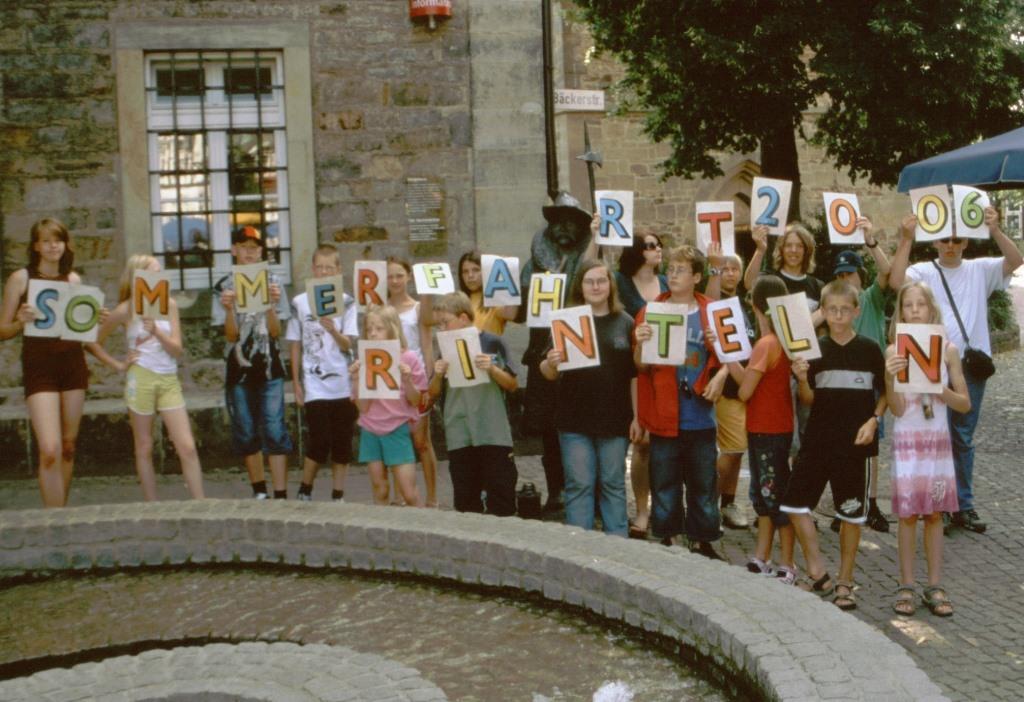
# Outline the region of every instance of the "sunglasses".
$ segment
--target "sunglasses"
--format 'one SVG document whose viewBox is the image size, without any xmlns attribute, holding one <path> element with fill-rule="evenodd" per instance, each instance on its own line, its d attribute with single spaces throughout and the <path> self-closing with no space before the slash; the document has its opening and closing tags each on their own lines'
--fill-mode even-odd
<svg viewBox="0 0 1024 702">
<path fill-rule="evenodd" d="M 950 238 L 948 237 L 938 240 L 939 243 L 946 244 L 959 244 L 962 239 L 955 237 Z"/>
<path fill-rule="evenodd" d="M 663 248 L 662 244 L 655 242 L 645 242 L 643 245 L 643 250 L 648 251 L 660 250 Z"/>
</svg>

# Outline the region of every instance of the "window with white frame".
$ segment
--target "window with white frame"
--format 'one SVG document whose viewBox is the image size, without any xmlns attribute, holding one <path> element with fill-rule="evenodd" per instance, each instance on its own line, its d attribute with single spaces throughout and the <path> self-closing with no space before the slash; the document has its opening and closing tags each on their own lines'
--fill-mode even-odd
<svg viewBox="0 0 1024 702">
<path fill-rule="evenodd" d="M 263 234 L 271 267 L 285 282 L 290 282 L 291 247 L 282 52 L 271 51 L 214 50 L 147 53 L 145 67 L 152 249 L 168 271 L 175 272 L 176 288 L 189 289 L 209 287 L 231 267 L 230 249 L 231 232 L 239 226 L 252 225 Z"/>
</svg>

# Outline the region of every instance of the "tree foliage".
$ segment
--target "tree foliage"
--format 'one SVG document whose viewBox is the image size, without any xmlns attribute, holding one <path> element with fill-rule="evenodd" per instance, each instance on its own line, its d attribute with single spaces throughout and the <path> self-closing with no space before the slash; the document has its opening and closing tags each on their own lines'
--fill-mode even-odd
<svg viewBox="0 0 1024 702">
<path fill-rule="evenodd" d="M 669 141 L 673 154 L 662 164 L 666 175 L 714 177 L 721 174 L 714 151 L 749 152 L 761 147 L 764 173 L 799 181 L 795 134 L 822 146 L 840 168 L 876 184 L 893 184 L 906 164 L 1024 124 L 1021 99 L 1024 86 L 1024 34 L 1019 0 L 859 0 L 843 4 L 816 0 L 635 0 L 576 0 L 600 49 L 611 51 L 627 68 L 623 86 L 633 97 L 634 106 L 647 111 L 646 131 L 655 141 Z M 803 112 L 817 103 L 824 108 L 811 133 L 803 133 Z"/>
</svg>

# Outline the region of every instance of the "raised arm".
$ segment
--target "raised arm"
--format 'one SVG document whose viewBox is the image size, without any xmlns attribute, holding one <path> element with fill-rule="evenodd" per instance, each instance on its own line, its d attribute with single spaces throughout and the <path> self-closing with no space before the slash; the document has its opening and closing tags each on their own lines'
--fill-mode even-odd
<svg viewBox="0 0 1024 702">
<path fill-rule="evenodd" d="M 881 290 L 883 290 L 887 287 L 890 275 L 891 267 L 889 260 L 874 234 L 873 229 L 873 225 L 870 219 L 866 217 L 860 217 L 857 222 L 857 226 L 864 230 L 865 245 L 869 253 L 875 262 L 877 274 L 876 279 Z"/>
<path fill-rule="evenodd" d="M 914 240 L 914 235 L 917 224 L 917 217 L 912 214 L 903 218 L 900 227 L 900 239 L 892 260 L 888 282 L 891 289 L 898 290 L 904 283 L 911 250 Z"/>
<path fill-rule="evenodd" d="M 754 285 L 759 274 L 767 248 L 768 228 L 762 224 L 753 228 L 752 233 L 752 238 L 756 247 L 744 274 L 743 282 L 746 290 L 753 290 Z"/>
</svg>

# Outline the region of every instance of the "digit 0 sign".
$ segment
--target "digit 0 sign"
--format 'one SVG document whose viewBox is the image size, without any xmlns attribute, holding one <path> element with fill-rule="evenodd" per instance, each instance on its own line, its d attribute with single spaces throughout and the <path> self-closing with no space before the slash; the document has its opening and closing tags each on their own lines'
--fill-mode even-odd
<svg viewBox="0 0 1024 702">
<path fill-rule="evenodd" d="M 910 191 L 912 209 L 918 220 L 915 236 L 915 241 L 933 241 L 953 236 L 952 220 L 950 216 L 951 208 L 946 186 L 931 186 Z"/>
<path fill-rule="evenodd" d="M 860 215 L 858 197 L 854 194 L 825 192 L 823 196 L 829 233 L 830 243 L 839 244 L 864 244 L 863 230 L 858 229 L 856 222 Z"/>
</svg>

